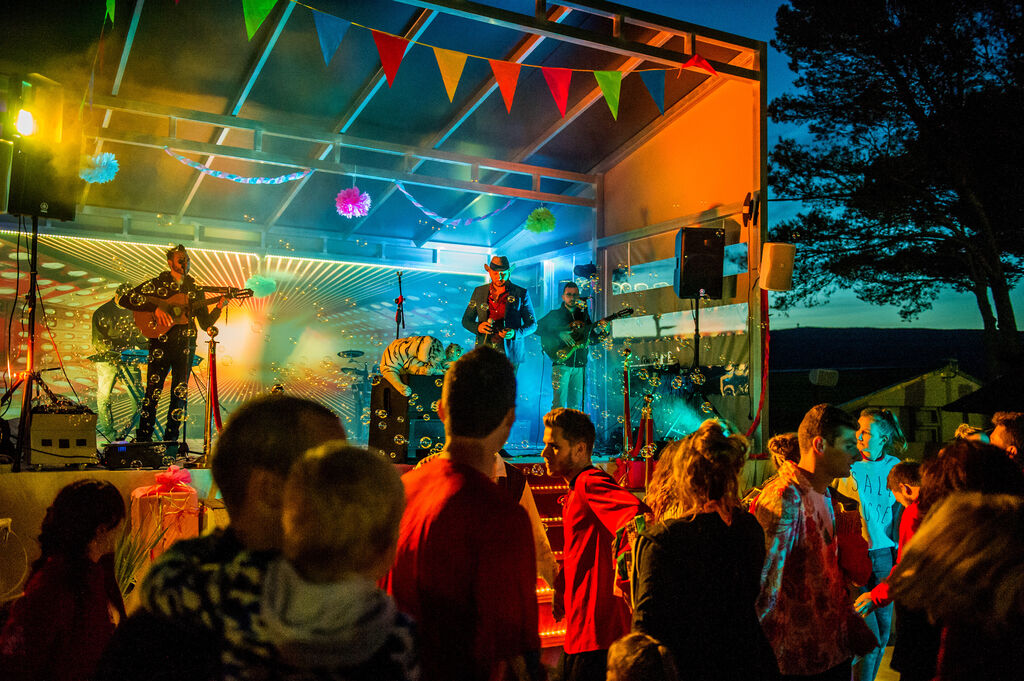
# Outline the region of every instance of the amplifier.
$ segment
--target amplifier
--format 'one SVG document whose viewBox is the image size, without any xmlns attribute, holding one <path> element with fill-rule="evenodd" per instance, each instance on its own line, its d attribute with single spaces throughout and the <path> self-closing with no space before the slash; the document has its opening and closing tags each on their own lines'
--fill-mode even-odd
<svg viewBox="0 0 1024 681">
<path fill-rule="evenodd" d="M 111 470 L 148 468 L 159 469 L 165 468 L 176 461 L 179 456 L 179 448 L 182 455 L 189 450 L 178 441 L 159 441 L 140 443 L 111 443 L 104 448 L 101 457 L 101 462 L 106 468 Z"/>
<path fill-rule="evenodd" d="M 25 465 L 32 467 L 58 467 L 96 463 L 96 430 L 97 416 L 92 413 L 32 413 L 30 436 L 31 449 Z"/>
<path fill-rule="evenodd" d="M 415 462 L 429 454 L 432 448 L 444 442 L 444 429 L 436 410 L 436 404 L 441 395 L 442 376 L 403 375 L 403 379 L 413 390 L 413 396 L 407 397 L 402 395 L 383 379 L 371 389 L 371 420 L 369 425 L 368 446 L 378 450 L 390 460 L 397 463 Z"/>
</svg>

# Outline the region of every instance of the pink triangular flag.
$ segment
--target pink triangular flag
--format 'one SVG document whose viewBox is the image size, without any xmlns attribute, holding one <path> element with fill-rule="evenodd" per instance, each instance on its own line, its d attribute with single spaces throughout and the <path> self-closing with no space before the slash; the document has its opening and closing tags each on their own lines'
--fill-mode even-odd
<svg viewBox="0 0 1024 681">
<path fill-rule="evenodd" d="M 687 61 L 683 63 L 680 69 L 690 67 L 698 68 L 712 75 L 717 75 L 717 72 L 701 55 L 694 53 Z"/>
<path fill-rule="evenodd" d="M 441 48 L 433 47 L 435 55 L 449 99 L 453 101 L 454 94 L 461 76 L 468 55 L 467 54 Z"/>
<path fill-rule="evenodd" d="M 403 38 L 371 29 L 372 35 L 376 44 L 389 87 L 393 84 L 393 81 L 401 62 L 408 47 L 409 41 Z"/>
<path fill-rule="evenodd" d="M 564 117 L 566 113 L 569 87 L 572 74 L 572 69 L 561 68 L 541 67 L 542 73 L 548 85 L 552 95 L 561 114 Z"/>
<path fill-rule="evenodd" d="M 521 64 L 513 62 L 490 59 L 488 59 L 505 103 L 508 113 L 510 112 L 519 75 L 521 68 Z"/>
</svg>

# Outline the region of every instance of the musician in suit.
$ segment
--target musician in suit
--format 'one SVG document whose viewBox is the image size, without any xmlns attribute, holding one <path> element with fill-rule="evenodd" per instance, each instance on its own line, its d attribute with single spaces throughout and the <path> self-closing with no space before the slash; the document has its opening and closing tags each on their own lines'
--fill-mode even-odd
<svg viewBox="0 0 1024 681">
<path fill-rule="evenodd" d="M 97 382 L 96 397 L 98 417 L 97 428 L 100 435 L 108 441 L 119 439 L 119 429 L 114 427 L 110 401 L 112 392 L 119 378 L 124 383 L 131 383 L 126 387 L 133 406 L 132 418 L 139 409 L 139 400 L 137 396 L 142 394 L 142 382 L 140 369 L 136 362 L 125 361 L 121 354 L 124 350 L 136 350 L 146 347 L 147 341 L 135 324 L 132 313 L 118 305 L 117 299 L 131 290 L 130 285 L 124 284 L 117 289 L 114 297 L 96 309 L 92 316 L 92 338 Z"/>
<path fill-rule="evenodd" d="M 527 290 L 509 281 L 511 267 L 506 256 L 495 256 L 484 266 L 491 283 L 475 288 L 462 319 L 462 325 L 468 331 L 476 335 L 476 347 L 487 345 L 504 353 L 516 370 L 525 359 L 525 337 L 536 330 L 537 324 L 532 303 Z"/>
<path fill-rule="evenodd" d="M 167 374 L 171 374 L 171 392 L 164 441 L 177 441 L 187 402 L 188 379 L 196 346 L 197 329 L 196 320 L 206 329 L 215 324 L 219 317 L 224 303 L 223 298 L 211 309 L 201 306 L 196 307 L 185 323 L 176 323 L 169 313 L 151 302 L 151 298 L 165 299 L 178 294 L 184 294 L 190 304 L 205 297 L 189 274 L 190 258 L 184 246 L 180 244 L 166 252 L 168 269 L 156 277 L 141 284 L 118 301 L 126 309 L 154 312 L 160 324 L 175 324 L 165 333 L 149 340 L 149 357 L 145 398 L 142 407 L 140 422 L 136 435 L 136 442 L 152 442 L 157 407 Z"/>
<path fill-rule="evenodd" d="M 598 342 L 608 334 L 608 323 L 603 321 L 593 326 L 584 300 L 580 299 L 578 286 L 570 280 L 564 286 L 562 292 L 562 305 L 545 315 L 538 324 L 538 331 L 545 351 L 552 360 L 552 373 L 551 377 L 553 396 L 552 409 L 565 407 L 584 410 L 583 399 L 584 372 L 588 359 L 588 347 L 591 343 Z M 575 327 L 577 336 L 582 334 L 585 338 L 574 338 L 572 333 Z M 565 354 L 577 344 L 581 346 Z"/>
</svg>

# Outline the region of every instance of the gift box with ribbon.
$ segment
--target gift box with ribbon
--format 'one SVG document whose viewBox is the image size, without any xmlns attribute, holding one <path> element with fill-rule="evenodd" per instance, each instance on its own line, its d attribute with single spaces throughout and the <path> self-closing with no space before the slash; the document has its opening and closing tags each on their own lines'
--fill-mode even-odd
<svg viewBox="0 0 1024 681">
<path fill-rule="evenodd" d="M 141 542 L 154 542 L 149 552 L 150 560 L 154 560 L 177 540 L 199 536 L 200 506 L 197 491 L 188 484 L 191 480 L 191 474 L 186 470 L 172 464 L 166 471 L 157 472 L 155 476 L 156 484 L 137 488 L 131 492 L 131 527 Z"/>
</svg>

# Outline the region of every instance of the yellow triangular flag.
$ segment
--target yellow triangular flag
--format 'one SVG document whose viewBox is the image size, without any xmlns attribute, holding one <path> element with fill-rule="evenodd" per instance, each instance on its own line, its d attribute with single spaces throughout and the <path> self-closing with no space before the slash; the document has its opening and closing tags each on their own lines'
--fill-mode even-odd
<svg viewBox="0 0 1024 681">
<path fill-rule="evenodd" d="M 454 94 L 467 59 L 467 54 L 436 47 L 433 47 L 434 52 L 444 83 L 450 101 L 453 101 Z"/>
</svg>

